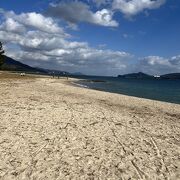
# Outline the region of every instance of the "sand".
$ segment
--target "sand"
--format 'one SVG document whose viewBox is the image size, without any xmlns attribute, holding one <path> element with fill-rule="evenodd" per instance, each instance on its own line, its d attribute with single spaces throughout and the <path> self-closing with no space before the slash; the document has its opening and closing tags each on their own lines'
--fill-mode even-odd
<svg viewBox="0 0 180 180">
<path fill-rule="evenodd" d="M 4 75 L 1 72 L 0 77 L 0 179 L 5 180 L 26 180 L 30 179 L 35 180 L 60 180 L 65 179 L 90 180 L 97 179 L 104 180 L 157 179 L 180 179 L 180 105 L 161 102 L 138 98 L 98 91 L 77 87 L 70 85 L 71 80 L 47 78 L 27 76 L 23 77 L 19 77 L 19 75 Z"/>
</svg>

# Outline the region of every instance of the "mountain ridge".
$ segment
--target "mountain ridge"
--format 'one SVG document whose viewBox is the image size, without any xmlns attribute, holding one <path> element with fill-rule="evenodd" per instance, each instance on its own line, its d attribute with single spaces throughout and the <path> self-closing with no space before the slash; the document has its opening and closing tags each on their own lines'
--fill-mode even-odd
<svg viewBox="0 0 180 180">
<path fill-rule="evenodd" d="M 24 72 L 32 73 L 43 74 L 48 74 L 61 75 L 65 75 L 70 74 L 69 72 L 56 70 L 46 69 L 45 68 L 33 67 L 18 61 L 13 59 L 13 58 L 3 55 L 5 60 L 0 69 L 1 70 L 13 71 Z"/>
<path fill-rule="evenodd" d="M 136 79 L 152 79 L 153 77 L 153 76 L 146 74 L 142 72 L 137 72 L 139 73 L 133 73 L 121 75 L 118 75 L 119 78 Z"/>
<path fill-rule="evenodd" d="M 41 70 L 37 68 L 35 68 L 25 64 L 13 59 L 14 58 L 11 58 L 7 56 L 3 55 L 4 57 L 4 62 L 1 67 L 1 70 L 14 71 L 18 71 L 22 72 L 20 71 L 26 72 L 41 73 L 45 73 L 45 71 L 43 69 Z"/>
</svg>

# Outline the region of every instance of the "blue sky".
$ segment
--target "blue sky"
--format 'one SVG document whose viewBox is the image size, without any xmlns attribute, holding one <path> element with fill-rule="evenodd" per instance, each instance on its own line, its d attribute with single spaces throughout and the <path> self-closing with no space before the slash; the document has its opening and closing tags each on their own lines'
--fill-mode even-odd
<svg viewBox="0 0 180 180">
<path fill-rule="evenodd" d="M 129 1 L 125 0 L 76 0 L 56 1 L 48 0 L 43 2 L 39 0 L 31 0 L 27 1 L 21 0 L 16 0 L 16 3 L 12 0 L 2 0 L 0 3 L 1 12 L 0 31 L 0 39 L 4 44 L 7 55 L 25 63 L 35 66 L 62 70 L 66 70 L 72 72 L 80 71 L 86 74 L 101 75 L 114 75 L 132 72 L 141 71 L 151 74 L 159 74 L 176 72 L 180 72 L 180 23 L 179 19 L 180 15 L 180 1 L 174 0 L 133 0 Z"/>
</svg>

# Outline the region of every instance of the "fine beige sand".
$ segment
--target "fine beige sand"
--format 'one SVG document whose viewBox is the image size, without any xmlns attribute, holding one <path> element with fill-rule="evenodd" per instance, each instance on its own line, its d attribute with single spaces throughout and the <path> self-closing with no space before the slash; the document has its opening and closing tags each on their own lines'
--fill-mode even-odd
<svg viewBox="0 0 180 180">
<path fill-rule="evenodd" d="M 0 180 L 62 180 L 66 179 L 85 180 L 120 180 L 149 179 L 155 180 L 168 179 L 172 179 L 176 180 L 180 179 L 180 105 L 172 104 L 132 97 L 87 89 L 73 86 L 68 84 L 67 80 L 28 76 L 22 77 L 18 75 L 11 75 L 0 73 Z"/>
</svg>

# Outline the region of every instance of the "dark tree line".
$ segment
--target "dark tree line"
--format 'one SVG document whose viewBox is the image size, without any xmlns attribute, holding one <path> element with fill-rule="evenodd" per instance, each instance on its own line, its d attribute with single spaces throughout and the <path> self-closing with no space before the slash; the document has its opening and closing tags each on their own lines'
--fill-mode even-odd
<svg viewBox="0 0 180 180">
<path fill-rule="evenodd" d="M 3 46 L 1 41 L 0 44 L 0 68 L 4 62 L 4 56 L 3 55 L 5 51 L 3 50 Z"/>
</svg>

